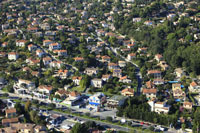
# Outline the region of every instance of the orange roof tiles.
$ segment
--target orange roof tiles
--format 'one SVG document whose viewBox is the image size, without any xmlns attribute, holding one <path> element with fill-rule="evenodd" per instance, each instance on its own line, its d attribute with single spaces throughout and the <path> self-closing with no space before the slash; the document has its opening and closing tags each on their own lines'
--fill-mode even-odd
<svg viewBox="0 0 200 133">
<path fill-rule="evenodd" d="M 150 93 L 155 93 L 153 94 L 157 93 L 157 89 L 143 89 L 143 94 Z"/>
<path fill-rule="evenodd" d="M 122 92 L 122 93 L 127 92 L 135 93 L 134 92 L 134 90 L 130 88 L 125 88 L 127 89 L 123 89 Z"/>
<path fill-rule="evenodd" d="M 8 114 L 9 113 L 16 113 L 16 109 L 14 108 L 9 108 L 11 109 L 7 109 L 4 111 Z"/>
</svg>

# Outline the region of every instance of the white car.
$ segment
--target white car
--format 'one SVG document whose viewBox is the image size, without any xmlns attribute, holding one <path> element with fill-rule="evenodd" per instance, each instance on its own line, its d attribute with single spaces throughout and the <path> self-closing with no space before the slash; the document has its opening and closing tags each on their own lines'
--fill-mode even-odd
<svg viewBox="0 0 200 133">
<path fill-rule="evenodd" d="M 161 131 L 165 131 L 165 128 L 163 127 L 160 126 L 162 125 L 157 125 L 159 126 L 154 127 L 160 130 Z"/>
<path fill-rule="evenodd" d="M 63 128 L 68 130 L 72 127 L 68 125 L 63 125 L 62 128 Z"/>
</svg>

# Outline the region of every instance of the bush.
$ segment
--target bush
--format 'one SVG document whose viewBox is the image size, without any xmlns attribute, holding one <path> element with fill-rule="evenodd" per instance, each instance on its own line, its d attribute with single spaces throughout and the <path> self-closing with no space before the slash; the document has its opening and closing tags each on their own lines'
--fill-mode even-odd
<svg viewBox="0 0 200 133">
<path fill-rule="evenodd" d="M 38 100 L 33 100 L 33 102 L 32 100 L 33 104 L 38 104 Z"/>
<path fill-rule="evenodd" d="M 106 116 L 106 120 L 110 122 L 112 122 L 113 118 L 112 120 L 112 117 L 108 116 L 107 118 Z"/>
<path fill-rule="evenodd" d="M 152 125 L 151 127 L 150 125 L 149 130 L 154 131 L 154 127 Z"/>
<path fill-rule="evenodd" d="M 8 97 L 10 95 L 8 93 L 4 93 L 3 96 L 4 97 Z"/>
<path fill-rule="evenodd" d="M 85 113 L 85 115 L 89 117 L 90 115 L 90 113 Z"/>
</svg>

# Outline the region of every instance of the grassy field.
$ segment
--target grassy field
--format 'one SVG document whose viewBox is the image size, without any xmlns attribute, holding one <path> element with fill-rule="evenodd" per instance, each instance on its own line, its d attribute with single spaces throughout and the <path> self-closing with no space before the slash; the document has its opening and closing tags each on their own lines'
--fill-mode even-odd
<svg viewBox="0 0 200 133">
<path fill-rule="evenodd" d="M 4 88 L 3 86 L 2 91 L 7 92 L 8 92 L 8 91 L 5 86 Z"/>
<path fill-rule="evenodd" d="M 77 87 L 74 87 L 71 89 L 72 91 L 83 92 L 84 90 L 85 89 L 80 86 L 75 86 Z"/>
</svg>

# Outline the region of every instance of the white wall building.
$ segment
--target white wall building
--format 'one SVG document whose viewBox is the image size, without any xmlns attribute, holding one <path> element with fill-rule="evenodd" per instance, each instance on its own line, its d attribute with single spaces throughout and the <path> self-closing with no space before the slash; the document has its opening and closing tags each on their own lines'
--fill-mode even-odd
<svg viewBox="0 0 200 133">
<path fill-rule="evenodd" d="M 96 78 L 91 80 L 91 85 L 95 87 L 100 88 L 102 87 L 102 82 L 103 84 L 102 79 L 98 79 Z"/>
</svg>

